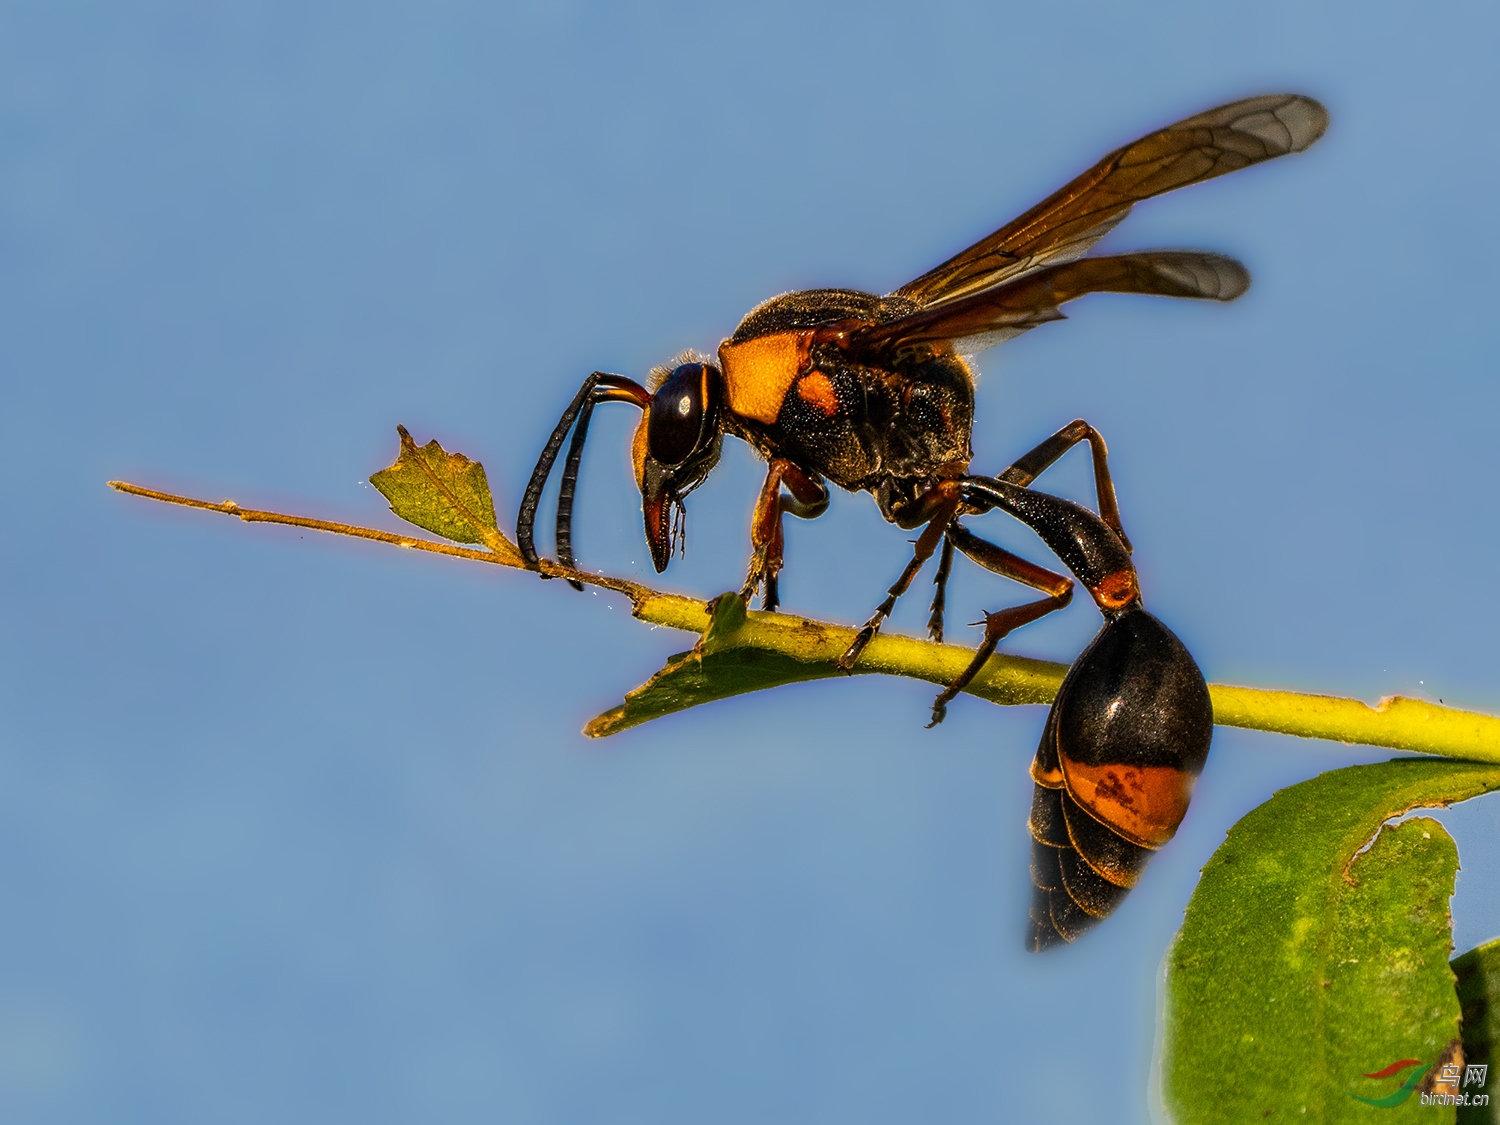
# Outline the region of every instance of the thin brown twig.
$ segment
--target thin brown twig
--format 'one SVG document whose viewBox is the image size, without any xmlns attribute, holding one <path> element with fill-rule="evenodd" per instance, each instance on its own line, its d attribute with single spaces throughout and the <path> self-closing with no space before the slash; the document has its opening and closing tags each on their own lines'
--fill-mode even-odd
<svg viewBox="0 0 1500 1125">
<path fill-rule="evenodd" d="M 662 593 L 638 583 L 603 575 L 591 574 L 544 559 L 535 568 L 527 567 L 519 557 L 485 549 L 465 547 L 343 523 L 270 511 L 244 508 L 232 500 L 213 502 L 164 492 L 121 481 L 108 481 L 109 486 L 121 492 L 167 503 L 234 516 L 251 523 L 271 523 L 372 540 L 396 546 L 478 561 L 514 569 L 533 570 L 546 578 L 570 579 L 625 594 L 637 606 Z"/>
</svg>

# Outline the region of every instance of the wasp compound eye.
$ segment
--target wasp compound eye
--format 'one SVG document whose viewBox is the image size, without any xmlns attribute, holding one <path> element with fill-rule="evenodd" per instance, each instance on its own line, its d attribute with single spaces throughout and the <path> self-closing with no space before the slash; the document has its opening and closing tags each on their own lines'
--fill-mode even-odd
<svg viewBox="0 0 1500 1125">
<path fill-rule="evenodd" d="M 700 446 L 704 428 L 707 392 L 707 369 L 704 364 L 689 363 L 678 366 L 654 393 L 648 413 L 647 442 L 649 455 L 663 466 L 672 467 L 686 462 Z"/>
</svg>

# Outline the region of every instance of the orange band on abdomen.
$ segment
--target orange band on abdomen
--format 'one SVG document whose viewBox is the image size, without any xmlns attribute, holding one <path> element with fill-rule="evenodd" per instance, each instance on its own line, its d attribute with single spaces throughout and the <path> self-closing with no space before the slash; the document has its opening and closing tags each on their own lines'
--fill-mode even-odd
<svg viewBox="0 0 1500 1125">
<path fill-rule="evenodd" d="M 1063 757 L 1061 763 L 1067 791 L 1077 804 L 1126 839 L 1143 847 L 1158 848 L 1171 839 L 1187 811 L 1195 778 L 1186 771 L 1175 767 L 1111 764 L 1088 766 Z"/>
</svg>

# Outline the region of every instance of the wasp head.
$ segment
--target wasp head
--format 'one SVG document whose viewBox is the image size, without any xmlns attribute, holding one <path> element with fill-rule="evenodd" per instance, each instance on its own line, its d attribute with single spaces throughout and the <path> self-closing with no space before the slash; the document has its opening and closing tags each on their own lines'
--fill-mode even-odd
<svg viewBox="0 0 1500 1125">
<path fill-rule="evenodd" d="M 681 499 L 704 480 L 719 459 L 722 441 L 720 422 L 722 382 L 719 370 L 711 363 L 697 358 L 663 371 L 633 440 L 633 457 L 636 479 L 642 493 L 645 534 L 657 572 L 665 571 L 675 548 L 683 542 L 685 510 Z"/>
</svg>

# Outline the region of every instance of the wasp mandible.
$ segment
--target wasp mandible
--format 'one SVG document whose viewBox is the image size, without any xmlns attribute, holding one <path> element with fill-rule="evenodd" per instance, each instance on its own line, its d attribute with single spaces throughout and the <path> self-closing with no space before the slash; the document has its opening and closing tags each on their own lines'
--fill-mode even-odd
<svg viewBox="0 0 1500 1125">
<path fill-rule="evenodd" d="M 871 492 L 884 519 L 904 529 L 923 528 L 909 564 L 839 661 L 849 670 L 924 563 L 942 546 L 928 632 L 942 638 L 945 588 L 955 550 L 988 569 L 1058 597 L 1068 579 L 977 537 L 958 521 L 977 510 L 967 499 L 975 380 L 968 357 L 1043 323 L 1064 318 L 1061 305 L 1091 292 L 1117 292 L 1229 301 L 1246 291 L 1249 275 L 1238 261 L 1212 252 L 1163 250 L 1083 257 L 1138 201 L 1309 147 L 1327 128 L 1326 110 L 1304 95 L 1270 95 L 1238 101 L 1194 116 L 1126 145 L 1007 225 L 886 297 L 842 288 L 785 293 L 754 308 L 712 358 L 690 354 L 654 371 L 645 385 L 622 375 L 596 372 L 586 379 L 549 438 L 526 488 L 516 530 L 524 559 L 535 566 L 534 523 L 543 490 L 571 428 L 558 498 L 555 536 L 558 561 L 574 567 L 570 530 L 580 462 L 592 410 L 602 401 L 632 402 L 644 415 L 633 437 L 632 458 L 652 561 L 660 573 L 684 538 L 684 498 L 715 467 L 726 432 L 747 442 L 769 465 L 751 520 L 752 554 L 742 592 L 748 598 L 759 588 L 764 609 L 776 609 L 783 558 L 783 514 L 813 519 L 827 509 L 829 481 L 844 490 Z M 1099 515 L 1126 546 L 1101 435 L 1085 421 L 1077 419 L 998 475 L 1007 484 L 1025 486 L 1080 440 L 1091 446 Z"/>
</svg>

